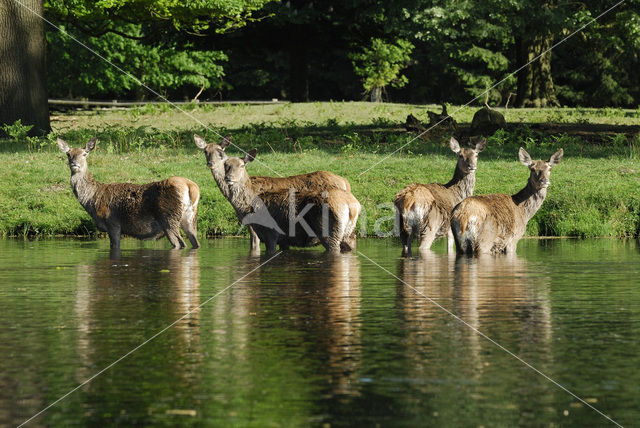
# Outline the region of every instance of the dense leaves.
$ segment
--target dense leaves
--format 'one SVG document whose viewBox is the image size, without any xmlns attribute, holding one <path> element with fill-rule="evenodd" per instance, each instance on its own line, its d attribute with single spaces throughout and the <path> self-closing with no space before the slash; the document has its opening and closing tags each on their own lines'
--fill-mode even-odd
<svg viewBox="0 0 640 428">
<path fill-rule="evenodd" d="M 60 32 L 50 32 L 48 36 L 49 56 L 48 88 L 52 96 L 75 98 L 123 97 L 128 98 L 143 98 L 151 96 L 139 83 L 140 82 L 166 96 L 193 98 L 202 86 L 206 89 L 219 90 L 225 86 L 222 80 L 224 74 L 221 62 L 227 59 L 225 54 L 216 50 L 206 51 L 194 49 L 193 44 L 180 45 L 174 42 L 157 45 L 145 45 L 139 41 L 124 37 L 114 33 L 109 33 L 99 37 L 94 37 L 77 34 L 73 36 L 93 51 L 99 53 L 106 61 L 98 60 L 90 50 L 78 48 L 77 41 Z M 130 35 L 142 35 L 141 26 L 131 24 L 118 28 Z"/>
<path fill-rule="evenodd" d="M 487 98 L 491 105 L 517 104 L 523 106 L 581 105 L 638 107 L 640 99 L 640 0 L 628 0 L 592 23 L 616 1 L 594 0 L 575 2 L 556 0 L 488 0 L 484 2 L 469 0 L 344 0 L 270 2 L 266 0 L 198 1 L 157 0 L 141 2 L 130 0 L 47 0 L 48 12 L 59 21 L 74 24 L 70 28 L 92 34 L 96 50 L 121 59 L 131 72 L 161 92 L 177 96 L 191 96 L 200 88 L 203 74 L 208 82 L 202 98 L 253 99 L 283 98 L 293 100 L 363 99 L 363 89 L 372 93 L 385 86 L 388 99 L 395 101 L 465 103 L 476 97 L 480 104 Z M 73 71 L 89 60 L 60 36 L 50 37 L 50 76 L 54 94 L 68 94 L 73 87 L 73 96 L 144 96 L 107 69 L 92 74 Z M 552 46 L 586 25 L 582 31 L 547 52 Z M 139 44 L 127 44 L 125 38 L 141 39 Z M 149 66 L 135 65 L 138 57 Z M 126 22 L 136 22 L 135 29 Z M 116 33 L 126 34 L 118 40 Z"/>
</svg>

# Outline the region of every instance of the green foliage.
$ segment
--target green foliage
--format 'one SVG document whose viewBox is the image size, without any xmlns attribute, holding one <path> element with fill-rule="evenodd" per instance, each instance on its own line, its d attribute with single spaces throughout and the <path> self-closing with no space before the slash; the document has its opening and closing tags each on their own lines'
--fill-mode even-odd
<svg viewBox="0 0 640 428">
<path fill-rule="evenodd" d="M 48 83 L 50 95 L 54 97 L 133 97 L 138 98 L 148 94 L 139 84 L 137 80 L 163 94 L 182 94 L 186 97 L 193 98 L 203 84 L 205 89 L 217 91 L 228 86 L 223 82 L 224 72 L 221 63 L 227 61 L 227 56 L 219 51 L 206 51 L 194 49 L 193 43 L 180 44 L 176 42 L 166 43 L 162 46 L 150 45 L 113 33 L 108 33 L 99 37 L 79 35 L 74 36 L 92 50 L 98 53 L 108 62 L 97 59 L 93 53 L 86 49 L 78 48 L 78 43 L 59 31 L 51 31 L 47 33 L 48 45 Z M 141 25 L 128 24 L 118 29 L 132 37 L 142 37 L 144 33 Z M 133 78 L 121 72 L 120 69 L 130 74 Z"/>
<path fill-rule="evenodd" d="M 377 38 L 372 38 L 369 46 L 364 48 L 359 52 L 350 55 L 357 75 L 363 78 L 363 87 L 368 92 L 372 91 L 377 88 L 383 88 L 390 84 L 394 87 L 399 88 L 405 86 L 408 82 L 407 77 L 400 74 L 400 71 L 409 65 L 410 55 L 414 48 L 414 45 L 403 39 L 399 39 L 394 43 L 388 43 L 381 39 Z"/>
<path fill-rule="evenodd" d="M 140 23 L 160 20 L 169 21 L 177 28 L 183 28 L 195 31 L 203 31 L 213 25 L 216 31 L 223 32 L 232 28 L 241 27 L 252 20 L 252 13 L 260 9 L 271 0 L 149 0 L 145 1 L 133 0 L 44 0 L 44 7 L 48 14 L 59 20 L 72 23 L 90 33 L 97 35 L 116 30 L 123 23 Z"/>
<path fill-rule="evenodd" d="M 4 132 L 9 136 L 15 140 L 22 140 L 26 139 L 28 133 L 33 127 L 33 125 L 23 125 L 20 118 L 12 124 L 5 124 L 1 127 Z"/>
</svg>

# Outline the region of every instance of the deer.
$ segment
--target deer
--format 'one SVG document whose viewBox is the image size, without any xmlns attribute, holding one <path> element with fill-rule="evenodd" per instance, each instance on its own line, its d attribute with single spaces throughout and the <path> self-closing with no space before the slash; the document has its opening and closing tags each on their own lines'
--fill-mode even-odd
<svg viewBox="0 0 640 428">
<path fill-rule="evenodd" d="M 71 176 L 71 187 L 78 201 L 94 221 L 99 231 L 108 232 L 111 250 L 119 250 L 122 234 L 145 240 L 156 239 L 165 234 L 174 249 L 186 247 L 180 233 L 180 228 L 184 231 L 193 248 L 199 248 L 200 244 L 197 238 L 197 214 L 200 194 L 198 185 L 189 179 L 175 176 L 164 180 L 145 184 L 119 183 L 101 183 L 95 180 L 88 170 L 87 156 L 96 146 L 96 138 L 89 140 L 83 148 L 70 148 L 66 142 L 58 137 L 57 142 L 59 149 L 67 155 Z"/>
<path fill-rule="evenodd" d="M 335 188 L 351 193 L 351 186 L 347 179 L 327 171 L 316 171 L 310 173 L 286 177 L 254 176 L 250 177 L 253 188 L 258 194 L 291 189 L 298 191 L 305 191 L 314 189 L 325 190 Z M 204 151 L 207 164 L 218 187 L 225 198 L 230 199 L 228 186 L 225 180 L 224 164 L 228 157 L 224 150 L 231 144 L 231 135 L 227 134 L 219 143 L 207 143 L 200 135 L 194 134 L 194 141 L 197 147 Z M 260 241 L 252 226 L 248 225 L 250 236 L 250 249 L 253 254 L 260 254 Z"/>
<path fill-rule="evenodd" d="M 493 194 L 469 197 L 461 202 L 454 208 L 451 218 L 451 227 L 455 241 L 457 253 L 471 255 L 486 254 L 515 253 L 517 244 L 524 234 L 528 223 L 542 205 L 547 194 L 547 190 L 550 184 L 550 176 L 552 168 L 559 164 L 563 156 L 562 148 L 553 154 L 548 161 L 533 161 L 525 149 L 521 147 L 519 151 L 519 161 L 530 169 L 530 173 L 526 186 L 515 195 L 499 194 Z"/>
<path fill-rule="evenodd" d="M 287 250 L 289 246 L 306 247 L 322 244 L 329 253 L 349 252 L 355 249 L 355 228 L 361 208 L 360 204 L 350 192 L 336 188 L 315 189 L 298 192 L 288 189 L 261 191 L 261 187 L 253 183 L 246 170 L 246 165 L 254 160 L 258 150 L 252 149 L 244 158 L 234 157 L 228 158 L 224 163 L 225 179 L 229 192 L 229 200 L 242 224 L 251 225 L 258 238 L 265 243 L 268 252 L 275 252 L 278 244 L 281 250 Z"/>
<path fill-rule="evenodd" d="M 448 238 L 448 250 L 453 251 L 453 238 L 450 232 L 450 215 L 456 205 L 464 199 L 473 194 L 475 183 L 475 172 L 477 168 L 478 155 L 486 146 L 486 139 L 479 140 L 474 148 L 461 148 L 457 140 L 452 136 L 449 142 L 451 150 L 459 156 L 452 179 L 446 184 L 431 183 L 427 184 L 413 183 L 400 190 L 395 196 L 394 201 L 403 249 L 402 256 L 410 256 L 412 252 L 412 240 L 417 237 L 419 241 L 419 252 L 425 252 L 429 250 L 434 240 L 447 234 Z"/>
</svg>

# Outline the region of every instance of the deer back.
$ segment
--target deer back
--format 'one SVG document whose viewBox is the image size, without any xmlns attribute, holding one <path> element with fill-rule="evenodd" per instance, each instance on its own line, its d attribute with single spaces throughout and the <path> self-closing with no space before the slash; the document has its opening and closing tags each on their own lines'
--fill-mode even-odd
<svg viewBox="0 0 640 428">
<path fill-rule="evenodd" d="M 294 189 L 299 192 L 310 190 L 326 190 L 334 188 L 344 190 L 350 192 L 351 188 L 349 181 L 342 177 L 327 171 L 318 171 L 314 172 L 287 177 L 252 176 L 250 179 L 254 190 L 259 194 L 265 192 L 271 192 L 283 190 Z"/>
</svg>

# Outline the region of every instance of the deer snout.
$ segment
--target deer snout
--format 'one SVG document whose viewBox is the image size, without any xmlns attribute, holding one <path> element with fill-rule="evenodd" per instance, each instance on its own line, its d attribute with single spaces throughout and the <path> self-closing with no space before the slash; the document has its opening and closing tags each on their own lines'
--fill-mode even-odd
<svg viewBox="0 0 640 428">
<path fill-rule="evenodd" d="M 70 165 L 70 169 L 74 172 L 78 172 L 80 170 L 80 166 L 79 164 L 75 162 L 71 162 Z"/>
</svg>

